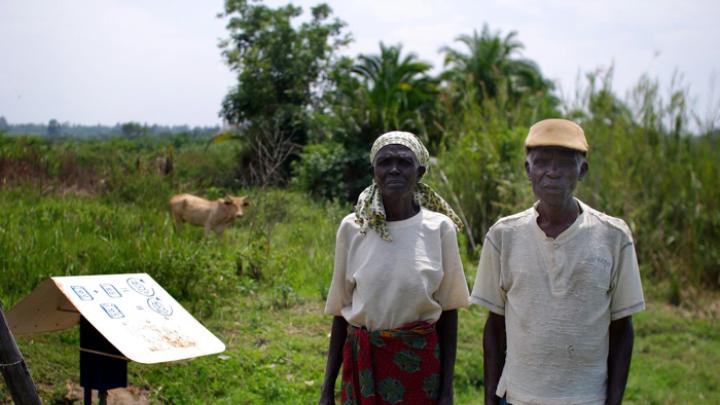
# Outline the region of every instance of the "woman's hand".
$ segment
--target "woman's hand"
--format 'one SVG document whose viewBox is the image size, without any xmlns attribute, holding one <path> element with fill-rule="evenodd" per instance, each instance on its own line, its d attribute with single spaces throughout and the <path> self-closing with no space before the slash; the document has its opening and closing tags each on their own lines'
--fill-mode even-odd
<svg viewBox="0 0 720 405">
<path fill-rule="evenodd" d="M 438 334 L 440 349 L 440 355 L 441 383 L 438 404 L 453 404 L 453 387 L 454 367 L 456 356 L 458 315 L 457 310 L 442 311 L 441 316 L 436 325 L 436 329 Z"/>
<path fill-rule="evenodd" d="M 342 363 L 342 359 L 343 347 L 346 340 L 348 323 L 342 316 L 335 316 L 332 323 L 331 332 L 325 376 L 320 399 L 318 404 L 329 404 L 334 405 L 335 401 L 334 394 L 335 382 Z"/>
<path fill-rule="evenodd" d="M 453 396 L 452 394 L 446 395 L 441 394 L 440 398 L 438 400 L 437 404 L 440 405 L 452 405 L 454 401 Z"/>
<path fill-rule="evenodd" d="M 320 405 L 335 405 L 335 399 L 333 395 L 328 396 L 324 395 L 322 395 L 318 403 Z"/>
</svg>

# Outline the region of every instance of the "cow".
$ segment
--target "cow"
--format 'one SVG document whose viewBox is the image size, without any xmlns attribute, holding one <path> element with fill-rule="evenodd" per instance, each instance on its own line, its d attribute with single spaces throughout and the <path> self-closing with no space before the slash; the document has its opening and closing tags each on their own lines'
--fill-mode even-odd
<svg viewBox="0 0 720 405">
<path fill-rule="evenodd" d="M 176 225 L 180 225 L 185 222 L 195 225 L 204 227 L 204 237 L 207 238 L 211 228 L 220 238 L 225 228 L 237 218 L 244 216 L 243 207 L 248 206 L 249 202 L 247 196 L 237 197 L 230 196 L 212 201 L 189 194 L 180 194 L 172 197 L 169 202 L 172 217 Z"/>
</svg>

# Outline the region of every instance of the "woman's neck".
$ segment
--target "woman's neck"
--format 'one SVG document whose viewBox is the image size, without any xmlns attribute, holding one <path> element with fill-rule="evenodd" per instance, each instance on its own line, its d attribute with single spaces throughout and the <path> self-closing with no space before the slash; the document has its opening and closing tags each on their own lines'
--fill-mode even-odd
<svg viewBox="0 0 720 405">
<path fill-rule="evenodd" d="M 410 218 L 418 213 L 420 209 L 419 204 L 412 198 L 405 198 L 400 201 L 389 200 L 384 198 L 383 201 L 387 221 L 398 221 Z"/>
</svg>

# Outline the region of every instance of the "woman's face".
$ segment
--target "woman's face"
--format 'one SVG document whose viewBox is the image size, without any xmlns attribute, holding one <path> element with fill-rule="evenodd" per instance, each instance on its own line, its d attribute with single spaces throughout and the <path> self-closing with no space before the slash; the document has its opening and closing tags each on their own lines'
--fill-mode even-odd
<svg viewBox="0 0 720 405">
<path fill-rule="evenodd" d="M 425 172 L 425 167 L 419 164 L 415 155 L 410 149 L 402 145 L 392 144 L 384 147 L 377 153 L 373 162 L 373 178 L 380 189 L 382 193 L 383 197 L 395 198 L 402 197 L 411 197 L 415 190 L 416 184 Z"/>
</svg>

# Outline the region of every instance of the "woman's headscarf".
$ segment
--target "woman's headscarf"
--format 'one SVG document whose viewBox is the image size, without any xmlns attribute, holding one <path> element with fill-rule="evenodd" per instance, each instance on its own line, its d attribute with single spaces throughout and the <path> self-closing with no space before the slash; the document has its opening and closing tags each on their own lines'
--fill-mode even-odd
<svg viewBox="0 0 720 405">
<path fill-rule="evenodd" d="M 361 233 L 365 234 L 367 226 L 377 232 L 382 239 L 388 241 L 392 240 L 388 229 L 386 215 L 380 189 L 374 182 L 361 193 L 355 208 L 356 222 L 361 226 Z M 427 168 L 429 163 L 429 154 L 426 148 L 416 136 L 409 132 L 393 131 L 384 134 L 377 138 L 371 149 L 370 158 L 371 165 L 377 153 L 385 146 L 393 144 L 403 145 L 411 150 L 420 164 Z M 414 198 L 421 207 L 446 215 L 454 222 L 459 231 L 463 228 L 462 222 L 447 202 L 428 185 L 419 181 L 416 186 Z"/>
</svg>

